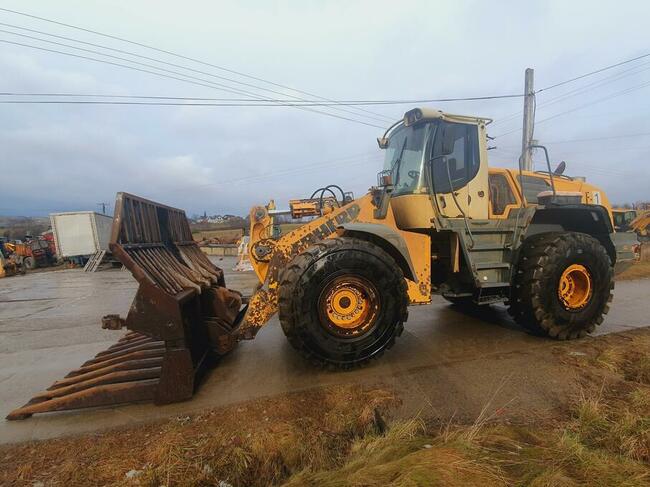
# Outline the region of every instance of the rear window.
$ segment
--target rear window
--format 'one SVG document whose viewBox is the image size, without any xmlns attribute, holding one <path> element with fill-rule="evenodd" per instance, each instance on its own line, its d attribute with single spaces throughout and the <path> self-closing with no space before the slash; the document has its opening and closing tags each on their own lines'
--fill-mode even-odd
<svg viewBox="0 0 650 487">
<path fill-rule="evenodd" d="M 522 188 L 524 196 L 528 203 L 538 204 L 538 194 L 544 191 L 550 190 L 551 186 L 545 179 L 539 177 L 523 175 L 524 176 L 518 176 L 520 184 Z"/>
</svg>

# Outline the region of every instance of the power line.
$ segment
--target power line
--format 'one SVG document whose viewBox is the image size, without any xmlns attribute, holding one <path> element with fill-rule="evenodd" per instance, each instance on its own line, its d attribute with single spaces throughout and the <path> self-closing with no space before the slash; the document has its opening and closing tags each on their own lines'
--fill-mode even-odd
<svg viewBox="0 0 650 487">
<path fill-rule="evenodd" d="M 567 98 L 588 92 L 601 87 L 607 84 L 615 82 L 627 77 L 636 75 L 649 70 L 650 67 L 646 67 L 642 69 L 638 69 L 644 66 L 649 66 L 650 62 L 646 62 L 625 70 L 619 72 L 602 79 L 590 83 L 548 100 L 542 105 L 545 107 L 557 103 L 566 99 Z"/>
<path fill-rule="evenodd" d="M 187 56 L 121 37 L 82 27 L 50 19 L 19 11 L 0 7 L 0 11 L 4 11 L 10 13 L 54 24 L 131 44 L 158 52 L 204 65 L 227 72 L 289 90 L 318 98 L 327 101 L 336 103 L 334 101 L 311 93 L 237 71 Z M 562 81 L 538 90 L 537 93 L 558 87 L 613 68 L 650 56 L 650 52 L 636 57 L 603 67 L 567 80 Z M 20 29 L 31 30 L 16 26 L 12 26 Z M 139 55 L 131 53 L 131 55 L 138 56 Z M 32 31 L 43 33 L 43 32 L 32 30 Z M 46 35 L 54 35 L 52 34 L 44 33 Z M 107 49 L 113 49 L 108 47 L 103 47 Z M 483 99 L 480 97 L 472 99 Z M 11 24 L 2 24 L 7 25 L 11 26 Z M 375 114 L 384 117 L 383 115 Z"/>
<path fill-rule="evenodd" d="M 185 102 L 146 102 L 124 101 L 99 101 L 57 100 L 0 100 L 0 104 L 14 104 L 18 105 L 25 104 L 54 105 L 99 105 L 152 106 L 194 106 L 217 107 L 312 107 L 314 106 L 325 107 L 330 106 L 319 103 L 303 103 L 299 104 L 293 103 L 280 103 L 276 102 L 264 103 L 229 103 Z"/>
<path fill-rule="evenodd" d="M 643 84 L 614 93 L 604 97 L 559 113 L 558 113 L 536 122 L 537 125 L 548 121 L 563 115 L 577 111 L 582 109 L 613 98 L 624 95 L 643 88 L 650 85 L 650 81 Z M 522 128 L 518 128 L 507 132 L 494 136 L 496 138 L 518 132 Z"/>
<path fill-rule="evenodd" d="M 0 11 L 3 11 L 47 22 L 81 31 L 86 32 L 127 43 L 172 56 L 224 71 L 271 85 L 321 99 L 321 100 L 333 102 L 333 100 L 308 92 L 277 83 L 220 66 L 176 53 L 127 39 L 93 30 L 25 13 L 14 10 L 4 8 L 0 8 Z M 379 114 L 362 109 L 356 109 L 360 111 L 385 118 L 387 118 L 383 115 Z M 135 56 L 143 57 L 143 56 L 131 53 Z M 114 49 L 109 47 L 104 47 L 107 49 Z M 43 33 L 47 36 L 52 34 Z M 11 24 L 2 24 L 6 26 Z M 76 41 L 80 43 L 85 41 Z"/>
<path fill-rule="evenodd" d="M 151 99 L 184 100 L 207 101 L 229 101 L 234 102 L 257 101 L 265 101 L 269 102 L 274 101 L 284 103 L 293 103 L 300 104 L 300 101 L 287 99 L 265 99 L 261 98 L 253 100 L 249 98 L 244 99 L 240 98 L 214 98 L 196 97 L 174 96 L 138 95 L 87 94 L 79 93 L 29 93 L 7 92 L 0 92 L 0 96 L 32 96 L 55 97 L 93 97 L 116 98 Z M 462 101 L 472 101 L 523 97 L 523 94 L 503 94 L 501 95 L 491 95 L 467 97 L 445 98 L 440 98 L 434 99 L 430 98 L 401 100 L 397 99 L 376 100 L 363 100 L 359 99 L 351 100 L 339 100 L 332 102 L 319 102 L 320 106 L 343 105 L 369 105 L 384 104 L 388 105 L 399 104 L 428 103 Z M 316 100 L 304 100 L 305 103 L 316 103 Z"/>
<path fill-rule="evenodd" d="M 113 95 L 91 94 L 68 94 L 46 93 L 18 93 L 0 92 L 0 96 L 30 96 L 39 97 L 84 98 L 148 99 L 157 100 L 202 101 L 215 101 L 231 103 L 230 105 L 223 105 L 217 104 L 217 106 L 271 106 L 275 105 L 284 106 L 333 106 L 328 102 L 322 102 L 311 100 L 300 101 L 287 99 L 267 99 L 217 98 L 183 97 L 140 95 Z M 336 101 L 336 105 L 350 106 L 361 105 L 395 105 L 419 103 L 427 103 L 445 101 L 453 101 L 502 98 L 522 95 L 498 95 L 500 96 L 435 99 L 399 100 L 346 100 Z M 157 104 L 155 103 L 128 103 L 88 101 L 54 100 L 36 100 L 24 101 L 19 100 L 15 101 L 4 101 L 4 103 L 59 103 L 64 104 L 68 103 L 113 104 Z M 174 104 L 172 103 L 158 103 L 162 104 Z"/>
<path fill-rule="evenodd" d="M 133 95 L 111 94 L 77 93 L 59 93 L 37 92 L 0 92 L 0 96 L 14 96 L 18 97 L 27 96 L 56 97 L 64 97 L 77 98 L 81 97 L 90 98 L 104 98 L 147 99 L 179 100 L 202 101 L 217 101 L 238 102 L 255 101 L 248 98 L 225 98 L 203 97 L 170 96 L 148 95 Z M 269 99 L 263 99 L 262 101 L 273 101 Z"/>
<path fill-rule="evenodd" d="M 94 54 L 151 68 L 199 80 L 232 90 L 235 89 L 240 93 L 246 94 L 252 97 L 259 96 L 258 94 L 240 90 L 224 84 L 206 80 L 175 71 L 117 56 L 89 49 L 81 48 L 76 46 L 9 31 L 0 29 L 0 32 L 18 36 L 38 41 Z M 73 39 L 65 38 L 73 41 L 98 47 L 102 49 L 106 49 L 149 60 L 174 67 L 205 75 L 250 87 L 278 94 L 285 95 L 277 91 L 258 87 L 248 83 L 244 83 L 203 71 L 197 70 L 173 63 L 158 60 L 126 51 L 118 50 L 103 46 Z M 351 113 L 358 116 L 358 114 L 346 109 L 336 107 L 332 109 L 344 112 Z M 383 123 L 386 121 L 373 116 L 372 119 Z"/>
<path fill-rule="evenodd" d="M 537 91 L 537 93 L 555 88 L 593 75 L 628 63 L 644 58 L 649 57 L 650 53 L 648 53 L 626 60 L 613 64 L 598 69 L 578 76 L 564 81 L 559 82 L 541 89 Z"/>
<path fill-rule="evenodd" d="M 539 108 L 544 108 L 577 95 L 583 94 L 606 85 L 627 77 L 635 75 L 646 71 L 650 68 L 637 69 L 641 67 L 650 65 L 650 62 L 646 62 L 626 70 L 624 70 L 609 76 L 572 90 L 556 97 L 550 99 L 540 104 L 539 103 Z M 494 124 L 500 124 L 515 120 L 521 115 L 522 111 L 521 110 L 505 116 L 495 121 Z"/>
<path fill-rule="evenodd" d="M 204 71 L 142 55 L 135 53 L 98 44 L 88 42 L 68 37 L 52 34 L 37 30 L 24 28 L 10 24 L 0 23 L 2 25 L 37 33 L 103 49 L 124 54 L 135 57 L 178 68 L 233 83 L 279 95 L 287 96 L 285 93 L 243 82 Z M 136 63 L 136 61 L 111 55 L 98 51 L 90 50 L 67 44 L 57 42 L 41 38 L 0 29 L 0 32 L 69 48 L 75 49 L 125 61 Z M 366 115 L 342 108 L 333 107 L 332 109 L 358 116 L 363 116 L 381 122 L 391 121 L 393 120 L 381 114 L 373 115 Z M 157 69 L 162 69 L 160 67 L 142 64 Z M 297 100 L 303 101 L 305 99 L 293 96 Z M 368 112 L 367 110 L 359 109 L 355 108 L 355 110 Z M 337 105 L 334 101 L 332 105 Z"/>
<path fill-rule="evenodd" d="M 584 93 L 591 90 L 621 79 L 625 77 L 634 75 L 644 71 L 645 69 L 622 76 L 621 75 L 637 69 L 650 63 L 644 63 L 630 69 L 622 71 L 610 76 L 583 86 L 551 99 L 544 103 L 540 104 L 540 108 L 548 106 L 575 95 Z M 650 56 L 649 54 L 641 56 L 599 69 L 572 79 L 538 90 L 537 93 L 592 75 L 645 57 Z M 517 111 L 495 121 L 494 124 L 501 124 L 517 118 L 523 111 Z"/>
<path fill-rule="evenodd" d="M 4 39 L 0 39 L 0 42 L 59 54 L 93 61 L 151 74 L 165 78 L 173 79 L 222 91 L 248 95 L 257 98 L 258 95 L 249 93 L 238 89 L 225 88 L 217 86 L 225 86 L 215 82 L 173 71 L 163 68 L 153 66 L 153 69 L 174 73 L 191 79 L 181 78 L 162 73 L 110 61 L 72 53 L 11 41 Z M 297 105 L 292 105 L 304 110 L 322 114 L 332 117 L 357 123 L 381 129 L 386 127 L 343 116 L 318 110 L 308 107 L 301 107 Z M 126 60 L 137 65 L 151 66 L 136 61 Z M 105 56 L 116 57 L 104 54 Z M 84 50 L 83 48 L 74 48 Z M 191 80 L 199 80 L 199 82 Z"/>
<path fill-rule="evenodd" d="M 644 132 L 646 133 L 629 134 L 608 136 L 588 138 L 572 139 L 568 139 L 552 141 L 545 141 L 545 144 L 561 144 L 565 143 L 586 142 L 595 141 L 616 139 L 623 138 L 630 138 L 646 136 L 650 136 L 650 132 Z M 515 146 L 509 146 L 499 146 L 498 150 L 505 149 L 515 149 Z"/>
<path fill-rule="evenodd" d="M 556 114 L 541 120 L 536 123 L 538 124 L 543 123 L 558 117 L 593 105 L 614 98 L 643 88 L 650 85 L 650 82 L 645 82 L 643 84 L 617 92 L 608 96 L 601 98 L 585 104 Z"/>
<path fill-rule="evenodd" d="M 334 167 L 349 166 L 355 166 L 380 161 L 382 157 L 381 153 L 375 151 L 347 156 L 320 162 L 296 166 L 292 168 L 285 168 L 254 175 L 250 175 L 212 183 L 199 184 L 183 187 L 176 187 L 176 190 L 195 189 L 235 184 L 246 182 L 254 182 L 261 179 L 265 180 L 272 177 L 302 174 L 306 172 L 314 172 L 323 169 L 330 169 Z"/>
</svg>

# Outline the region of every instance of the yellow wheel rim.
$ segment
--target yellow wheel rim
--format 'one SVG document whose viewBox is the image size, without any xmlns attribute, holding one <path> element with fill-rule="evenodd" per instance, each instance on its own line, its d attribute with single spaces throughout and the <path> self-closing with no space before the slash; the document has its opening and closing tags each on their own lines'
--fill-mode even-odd
<svg viewBox="0 0 650 487">
<path fill-rule="evenodd" d="M 379 299 L 375 286 L 365 279 L 357 276 L 342 276 L 333 280 L 324 288 L 319 300 L 319 311 L 326 327 L 335 334 L 343 336 L 357 336 L 366 332 L 372 327 L 379 310 Z"/>
<path fill-rule="evenodd" d="M 560 300 L 566 309 L 573 311 L 579 310 L 585 307 L 591 298 L 593 290 L 592 278 L 589 272 L 585 266 L 578 264 L 573 264 L 565 269 L 560 278 L 558 286 L 558 295 Z"/>
</svg>

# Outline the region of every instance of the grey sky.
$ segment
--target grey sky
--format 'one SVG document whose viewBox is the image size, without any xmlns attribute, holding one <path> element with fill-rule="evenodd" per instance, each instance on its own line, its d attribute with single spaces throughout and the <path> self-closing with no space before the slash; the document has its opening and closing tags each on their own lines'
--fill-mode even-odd
<svg viewBox="0 0 650 487">
<path fill-rule="evenodd" d="M 334 99 L 399 99 L 465 96 L 522 92 L 524 68 L 535 67 L 537 89 L 603 66 L 650 52 L 650 3 L 574 1 L 526 2 L 216 2 L 90 1 L 3 0 L 0 6 L 124 37 Z M 113 202 L 116 191 L 128 191 L 196 212 L 245 214 L 250 206 L 275 198 L 282 206 L 289 198 L 307 196 L 320 185 L 335 183 L 360 195 L 374 182 L 383 158 L 374 140 L 383 130 L 288 107 L 256 108 L 45 105 L 3 105 L 0 114 L 1 180 L 0 215 L 42 215 L 52 211 L 96 209 L 99 201 Z M 637 89 L 538 124 L 535 137 L 549 146 L 553 161 L 567 160 L 569 174 L 582 175 L 603 188 L 615 203 L 650 198 L 650 135 L 577 142 L 564 141 L 650 133 L 650 73 L 650 58 L 645 59 L 538 95 L 537 121 L 601 100 L 630 88 Z M 211 97 L 240 97 L 229 93 L 107 65 L 0 43 L 0 92 L 61 92 Z M 0 11 L 0 21 L 130 51 L 226 76 L 233 75 L 116 41 Z M 478 114 L 496 119 L 489 135 L 498 135 L 521 127 L 521 117 L 499 120 L 522 109 L 520 99 L 479 102 L 437 103 L 436 107 L 455 113 Z M 522 132 L 518 131 L 493 141 L 498 149 L 490 152 L 492 165 L 515 166 Z M 397 120 L 410 105 L 368 108 Z M 68 51 L 73 50 L 1 33 L 1 39 Z M 558 96 L 581 88 L 588 90 L 544 106 Z"/>
</svg>

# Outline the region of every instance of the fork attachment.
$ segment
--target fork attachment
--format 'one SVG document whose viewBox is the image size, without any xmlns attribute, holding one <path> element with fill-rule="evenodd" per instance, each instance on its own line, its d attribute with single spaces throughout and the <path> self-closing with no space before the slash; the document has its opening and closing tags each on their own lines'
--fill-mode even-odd
<svg viewBox="0 0 650 487">
<path fill-rule="evenodd" d="M 102 327 L 110 329 L 129 328 L 129 332 L 115 344 L 88 361 L 8 415 L 7 420 L 24 419 L 33 414 L 145 401 L 163 404 L 190 399 L 211 357 L 222 355 L 233 349 L 237 342 L 235 332 L 244 312 L 241 294 L 226 288 L 222 269 L 214 266 L 193 240 L 185 212 L 125 193 L 117 193 L 110 247 L 111 252 L 132 274 L 140 285 L 125 320 L 114 314 L 102 318 Z"/>
</svg>

